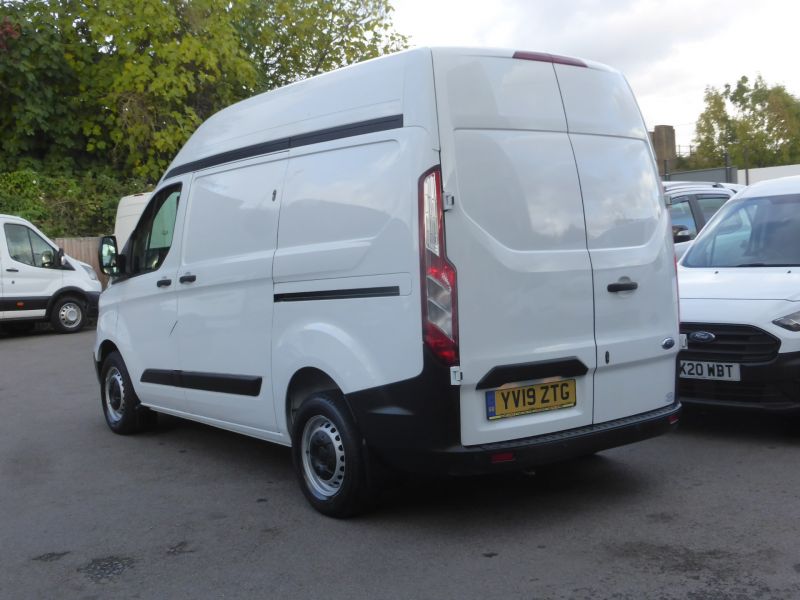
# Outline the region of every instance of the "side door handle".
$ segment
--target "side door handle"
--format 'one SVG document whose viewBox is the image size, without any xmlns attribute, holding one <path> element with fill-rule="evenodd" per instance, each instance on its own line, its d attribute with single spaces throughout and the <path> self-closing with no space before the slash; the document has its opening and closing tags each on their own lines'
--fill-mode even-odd
<svg viewBox="0 0 800 600">
<path fill-rule="evenodd" d="M 15 268 L 7 268 L 6 271 L 9 272 L 15 273 L 19 272 L 19 270 Z"/>
<path fill-rule="evenodd" d="M 196 281 L 196 275 L 192 274 L 187 274 L 180 276 L 179 281 L 181 283 L 192 283 Z"/>
<path fill-rule="evenodd" d="M 164 278 L 166 279 L 161 279 L 157 281 L 157 287 L 167 287 L 171 285 L 172 281 L 173 280 L 169 279 Z"/>
<path fill-rule="evenodd" d="M 630 281 L 628 282 L 618 282 L 609 284 L 607 287 L 608 292 L 615 293 L 626 291 L 633 291 L 639 288 L 637 282 Z"/>
</svg>

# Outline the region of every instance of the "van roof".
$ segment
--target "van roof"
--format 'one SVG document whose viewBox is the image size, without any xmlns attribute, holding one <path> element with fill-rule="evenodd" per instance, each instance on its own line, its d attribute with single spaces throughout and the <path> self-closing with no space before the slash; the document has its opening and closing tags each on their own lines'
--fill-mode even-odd
<svg viewBox="0 0 800 600">
<path fill-rule="evenodd" d="M 426 92 L 433 93 L 432 82 L 421 82 L 414 79 L 414 73 L 429 69 L 432 55 L 440 54 L 511 58 L 518 52 L 525 58 L 551 62 L 565 59 L 579 62 L 592 69 L 616 72 L 611 67 L 592 61 L 510 49 L 455 47 L 420 47 L 380 57 L 338 69 L 251 97 L 228 107 L 213 115 L 200 126 L 179 152 L 167 170 L 164 178 L 205 167 L 201 161 L 211 156 L 230 153 L 230 160 L 236 160 L 236 150 L 265 144 L 262 154 L 289 149 L 294 137 L 325 134 L 335 128 L 375 124 L 386 129 L 398 126 L 436 126 L 424 120 L 431 117 L 423 107 L 427 99 Z M 431 85 L 429 90 L 420 89 L 420 85 Z M 396 119 L 392 124 L 385 119 Z"/>
<path fill-rule="evenodd" d="M 25 224 L 31 224 L 29 221 L 21 217 L 14 215 L 4 214 L 0 214 L 0 219 L 16 221 Z"/>
</svg>

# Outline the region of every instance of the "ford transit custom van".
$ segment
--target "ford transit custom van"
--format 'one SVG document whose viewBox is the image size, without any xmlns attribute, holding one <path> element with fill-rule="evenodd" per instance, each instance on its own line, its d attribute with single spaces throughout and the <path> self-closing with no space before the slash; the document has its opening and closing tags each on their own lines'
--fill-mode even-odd
<svg viewBox="0 0 800 600">
<path fill-rule="evenodd" d="M 363 510 L 374 495 L 380 468 L 461 475 L 530 468 L 655 436 L 675 427 L 680 407 L 674 393 L 679 310 L 671 229 L 645 125 L 627 82 L 619 72 L 594 62 L 536 52 L 420 48 L 354 65 L 245 100 L 212 116 L 194 133 L 166 171 L 125 246 L 119 250 L 112 236 L 103 240 L 99 258 L 113 282 L 102 295 L 94 354 L 105 417 L 112 431 L 126 435 L 145 427 L 153 411 L 183 417 L 292 447 L 298 481 L 309 502 L 324 514 L 342 517 Z"/>
</svg>

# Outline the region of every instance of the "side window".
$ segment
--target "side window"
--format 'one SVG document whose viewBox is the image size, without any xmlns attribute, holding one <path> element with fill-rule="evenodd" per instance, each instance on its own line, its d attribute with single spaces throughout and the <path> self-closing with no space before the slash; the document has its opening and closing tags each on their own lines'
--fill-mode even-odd
<svg viewBox="0 0 800 600">
<path fill-rule="evenodd" d="M 129 274 L 134 275 L 157 270 L 164 261 L 171 247 L 181 189 L 181 185 L 174 185 L 164 189 L 154 196 L 144 211 L 136 228 L 132 234 L 129 246 L 130 258 L 128 270 Z"/>
<path fill-rule="evenodd" d="M 7 223 L 4 227 L 9 254 L 13 260 L 32 266 L 44 268 L 52 266 L 54 251 L 53 247 L 32 230 L 24 225 Z"/>
<path fill-rule="evenodd" d="M 694 239 L 697 233 L 697 229 L 688 198 L 689 197 L 682 197 L 673 200 L 669 208 L 673 228 L 680 226 L 686 227 L 690 235 L 690 239 Z"/>
<path fill-rule="evenodd" d="M 721 196 L 697 195 L 697 202 L 702 213 L 704 221 L 708 222 L 711 218 L 722 206 L 729 198 L 729 196 Z"/>
</svg>

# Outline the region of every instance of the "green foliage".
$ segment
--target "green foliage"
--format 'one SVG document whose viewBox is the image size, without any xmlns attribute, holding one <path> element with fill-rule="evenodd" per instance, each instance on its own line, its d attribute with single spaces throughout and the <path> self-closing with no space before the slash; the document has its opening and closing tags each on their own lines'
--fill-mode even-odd
<svg viewBox="0 0 800 600">
<path fill-rule="evenodd" d="M 86 10 L 83 45 L 93 49 L 93 57 L 103 57 L 90 64 L 74 56 L 70 58 L 76 68 L 87 74 L 80 77 L 79 100 L 84 103 L 96 102 L 100 105 L 80 123 L 87 142 L 86 151 L 92 153 L 112 152 L 112 158 L 130 172 L 156 181 L 185 141 L 203 120 L 221 108 L 252 93 L 256 80 L 256 67 L 245 54 L 227 11 L 228 3 L 222 0 L 194 0 L 190 3 L 155 0 L 98 0 L 95 6 Z"/>
<path fill-rule="evenodd" d="M 393 31 L 389 0 L 0 0 L 0 212 L 17 213 L 35 220 L 49 235 L 85 235 L 108 232 L 118 197 L 140 191 L 157 181 L 176 153 L 201 122 L 220 109 L 242 99 L 306 77 L 403 48 L 408 40 Z"/>
<path fill-rule="evenodd" d="M 44 159 L 51 157 L 70 157 L 80 152 L 83 142 L 80 138 L 80 112 L 76 97 L 78 82 L 76 75 L 69 67 L 65 58 L 63 39 L 52 16 L 46 13 L 46 5 L 42 2 L 12 3 L 2 5 L 4 13 L 3 22 L 6 34 L 0 47 L 0 119 L 0 172 L 16 167 L 19 161 L 29 157 Z"/>
<path fill-rule="evenodd" d="M 31 221 L 51 237 L 88 236 L 113 232 L 116 208 L 120 198 L 132 192 L 146 190 L 146 183 L 140 179 L 121 179 L 111 171 L 87 172 L 80 175 L 65 173 L 47 173 L 29 168 L 0 174 L 0 213 L 18 215 Z"/>
<path fill-rule="evenodd" d="M 732 163 L 740 167 L 764 167 L 800 163 L 800 99 L 792 95 L 781 85 L 769 86 L 759 75 L 751 85 L 747 77 L 741 77 L 734 87 L 727 83 L 722 90 L 710 87 L 705 90 L 705 108 L 697 121 L 695 142 L 697 146 L 695 167 L 724 165 L 724 155 L 727 151 Z"/>
</svg>

